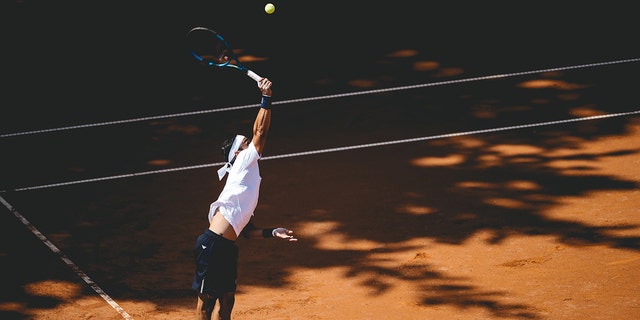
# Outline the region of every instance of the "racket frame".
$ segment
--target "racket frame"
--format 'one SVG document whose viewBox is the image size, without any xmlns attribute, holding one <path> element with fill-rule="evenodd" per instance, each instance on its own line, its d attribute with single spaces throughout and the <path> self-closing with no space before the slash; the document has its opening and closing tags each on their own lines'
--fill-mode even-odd
<svg viewBox="0 0 640 320">
<path fill-rule="evenodd" d="M 210 29 L 203 27 L 194 27 L 188 32 L 187 37 L 193 32 L 197 30 L 208 32 L 212 34 L 223 44 L 226 49 L 227 53 L 229 59 L 223 63 L 216 63 L 212 61 L 205 61 L 205 59 L 197 53 L 191 48 L 190 52 L 196 59 L 205 64 L 209 66 L 218 67 L 226 67 L 235 69 L 246 72 L 247 76 L 248 76 L 258 82 L 262 80 L 262 77 L 246 67 L 241 63 L 231 47 L 227 41 L 218 33 Z M 234 64 L 230 63 L 233 59 Z"/>
</svg>

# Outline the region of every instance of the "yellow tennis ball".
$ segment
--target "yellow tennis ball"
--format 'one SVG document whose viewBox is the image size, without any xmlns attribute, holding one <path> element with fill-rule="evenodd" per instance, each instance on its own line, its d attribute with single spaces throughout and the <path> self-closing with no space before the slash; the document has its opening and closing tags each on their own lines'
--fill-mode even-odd
<svg viewBox="0 0 640 320">
<path fill-rule="evenodd" d="M 275 12 L 275 7 L 272 3 L 268 3 L 266 4 L 264 9 L 267 14 L 271 14 Z"/>
</svg>

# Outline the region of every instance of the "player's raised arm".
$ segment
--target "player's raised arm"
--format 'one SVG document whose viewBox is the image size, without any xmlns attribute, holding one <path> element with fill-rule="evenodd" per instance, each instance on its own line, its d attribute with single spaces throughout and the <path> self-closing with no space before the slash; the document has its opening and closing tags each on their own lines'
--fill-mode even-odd
<svg viewBox="0 0 640 320">
<path fill-rule="evenodd" d="M 261 156 L 262 154 L 271 122 L 271 109 L 272 89 L 271 91 L 272 82 L 267 78 L 263 78 L 257 83 L 262 95 L 261 106 L 259 110 L 253 126 L 253 133 L 252 142 Z"/>
</svg>

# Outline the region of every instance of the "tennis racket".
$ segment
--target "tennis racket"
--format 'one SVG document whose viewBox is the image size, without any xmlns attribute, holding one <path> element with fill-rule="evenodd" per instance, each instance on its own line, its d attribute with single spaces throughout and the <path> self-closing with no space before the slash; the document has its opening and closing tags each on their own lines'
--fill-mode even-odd
<svg viewBox="0 0 640 320">
<path fill-rule="evenodd" d="M 231 68 L 245 72 L 251 78 L 258 82 L 262 80 L 262 77 L 242 65 L 229 44 L 221 35 L 214 31 L 204 27 L 196 27 L 188 31 L 187 38 L 191 53 L 197 60 L 208 66 L 226 68 Z"/>
</svg>

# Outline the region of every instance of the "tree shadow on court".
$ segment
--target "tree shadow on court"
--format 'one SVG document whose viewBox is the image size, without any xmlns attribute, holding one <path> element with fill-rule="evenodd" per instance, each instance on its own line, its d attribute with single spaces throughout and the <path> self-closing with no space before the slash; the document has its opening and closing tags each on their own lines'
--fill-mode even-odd
<svg viewBox="0 0 640 320">
<path fill-rule="evenodd" d="M 626 145 L 603 151 L 590 150 L 587 143 L 628 133 L 627 126 L 634 118 L 622 117 L 617 119 L 595 120 L 516 128 L 505 132 L 490 132 L 430 141 L 414 141 L 362 149 L 263 163 L 265 179 L 270 187 L 261 200 L 273 208 L 270 218 L 277 217 L 283 206 L 290 213 L 285 217 L 303 225 L 332 224 L 328 232 L 342 234 L 344 242 L 369 241 L 381 244 L 381 249 L 357 250 L 322 250 L 323 236 L 308 239 L 291 251 L 306 258 L 297 261 L 302 267 L 320 269 L 342 266 L 349 270 L 345 277 L 361 276 L 367 278 L 361 285 L 374 295 L 380 295 L 400 281 L 411 283 L 422 292 L 421 302 L 424 306 L 451 305 L 460 308 L 481 307 L 497 317 L 532 319 L 542 318 L 534 305 L 504 303 L 507 292 L 488 291 L 473 284 L 472 280 L 453 277 L 437 270 L 426 262 L 384 268 L 375 256 L 382 251 L 409 252 L 420 249 L 401 245 L 391 248 L 392 244 L 401 244 L 416 238 L 425 238 L 439 243 L 459 245 L 479 234 L 487 235 L 486 244 L 497 245 L 515 236 L 551 236 L 560 244 L 571 246 L 597 246 L 636 251 L 640 250 L 640 237 L 616 235 L 621 232 L 636 230 L 638 225 L 626 223 L 600 225 L 584 223 L 579 217 L 594 214 L 589 208 L 575 207 L 576 220 L 548 217 L 547 212 L 563 204 L 562 199 L 590 197 L 596 192 L 636 191 L 640 185 L 638 181 L 601 173 L 598 167 L 603 160 L 640 154 L 638 145 Z M 578 86 L 565 90 L 555 87 L 536 91 L 526 86 L 530 79 L 498 83 L 515 91 L 506 96 L 490 97 L 486 90 L 498 95 L 493 83 L 454 96 L 455 92 L 445 93 L 427 108 L 421 105 L 427 99 L 421 96 L 412 101 L 399 100 L 397 96 L 372 98 L 361 105 L 352 104 L 341 120 L 333 121 L 319 112 L 317 121 L 327 129 L 323 131 L 307 122 L 288 129 L 310 132 L 310 140 L 322 144 L 327 130 L 340 130 L 339 138 L 331 136 L 332 141 L 347 146 L 407 138 L 408 133 L 415 132 L 415 137 L 467 131 L 535 123 L 615 112 L 597 110 L 602 97 Z M 607 99 L 612 106 L 628 106 L 631 100 L 616 96 Z M 379 111 L 377 106 L 395 105 L 394 115 Z M 250 280 L 258 283 L 271 284 L 266 278 L 255 276 Z M 448 112 L 451 103 L 458 110 L 468 108 L 466 113 Z M 543 79 L 562 77 L 557 75 L 535 75 Z M 372 137 L 371 131 L 384 132 L 384 136 Z M 564 83 L 570 83 L 576 79 L 563 78 Z M 562 102 L 569 96 L 573 103 Z M 403 130 L 386 130 L 398 126 Z M 282 179 L 284 175 L 298 178 Z M 598 84 L 605 87 L 616 84 Z"/>
<path fill-rule="evenodd" d="M 638 225 L 606 226 L 589 225 L 579 221 L 559 220 L 544 216 L 544 211 L 560 204 L 553 198 L 564 196 L 583 197 L 594 191 L 638 189 L 638 183 L 599 175 L 577 177 L 564 175 L 545 170 L 530 170 L 529 165 L 507 164 L 493 170 L 470 168 L 463 163 L 454 167 L 417 170 L 403 174 L 392 174 L 383 179 L 375 178 L 367 184 L 368 176 L 380 168 L 398 168 L 397 159 L 381 160 L 382 155 L 374 152 L 375 164 L 368 167 L 371 171 L 350 168 L 338 175 L 328 174 L 330 182 L 309 181 L 314 185 L 325 185 L 326 189 L 315 189 L 311 192 L 322 196 L 326 215 L 304 215 L 305 224 L 337 222 L 337 227 L 330 231 L 345 235 L 346 242 L 364 239 L 384 244 L 399 243 L 418 237 L 449 244 L 459 244 L 482 232 L 491 234 L 486 243 L 497 244 L 513 236 L 553 236 L 559 243 L 571 246 L 587 246 L 602 245 L 614 248 L 636 250 L 640 249 L 640 237 L 614 236 L 616 231 L 637 229 Z M 316 257 L 303 261 L 304 267 L 320 269 L 341 266 L 351 269 L 349 276 L 368 275 L 371 281 L 361 284 L 379 295 L 397 279 L 413 283 L 425 293 L 422 303 L 426 305 L 450 304 L 463 308 L 474 306 L 485 308 L 499 317 L 514 316 L 522 318 L 538 318 L 527 305 L 509 305 L 499 302 L 506 292 L 488 292 L 464 279 L 454 279 L 423 264 L 413 269 L 380 267 L 374 256 L 380 252 L 350 250 L 346 252 L 314 249 L 317 243 L 303 243 L 297 254 Z M 513 181 L 527 181 L 537 187 L 532 190 L 513 190 Z M 588 153 L 587 158 L 610 157 L 616 154 L 597 155 Z M 397 247 L 392 250 L 409 252 L 418 248 Z M 467 188 L 458 186 L 471 180 L 476 187 Z M 424 208 L 428 214 L 414 214 L 415 208 Z M 533 156 L 542 162 L 550 161 L 547 157 Z M 430 146 L 428 153 L 443 148 Z M 343 198 L 349 198 L 352 203 L 345 204 Z M 412 209 L 405 211 L 397 209 L 402 207 Z M 624 150 L 622 154 L 638 151 Z M 577 212 L 579 216 L 591 212 Z M 324 173 L 333 171 L 319 169 Z M 497 199 L 493 205 L 490 199 Z"/>
</svg>

